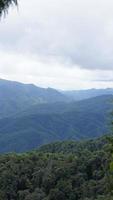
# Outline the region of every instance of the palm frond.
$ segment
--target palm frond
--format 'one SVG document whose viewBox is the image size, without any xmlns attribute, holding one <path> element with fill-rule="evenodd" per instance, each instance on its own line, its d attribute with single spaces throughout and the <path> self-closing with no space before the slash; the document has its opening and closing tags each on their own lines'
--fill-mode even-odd
<svg viewBox="0 0 113 200">
<path fill-rule="evenodd" d="M 0 0 L 0 16 L 4 13 L 5 15 L 8 11 L 9 6 L 15 4 L 13 5 L 17 5 L 18 4 L 17 0 Z"/>
</svg>

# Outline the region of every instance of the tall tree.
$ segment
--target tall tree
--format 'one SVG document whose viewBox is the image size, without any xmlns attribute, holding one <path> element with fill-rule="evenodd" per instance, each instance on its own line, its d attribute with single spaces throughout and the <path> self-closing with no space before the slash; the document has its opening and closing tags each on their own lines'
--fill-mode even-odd
<svg viewBox="0 0 113 200">
<path fill-rule="evenodd" d="M 18 1 L 17 3 L 17 0 L 0 0 L 0 17 L 3 13 L 6 14 L 8 12 L 9 6 L 15 4 L 13 5 L 17 5 Z"/>
</svg>

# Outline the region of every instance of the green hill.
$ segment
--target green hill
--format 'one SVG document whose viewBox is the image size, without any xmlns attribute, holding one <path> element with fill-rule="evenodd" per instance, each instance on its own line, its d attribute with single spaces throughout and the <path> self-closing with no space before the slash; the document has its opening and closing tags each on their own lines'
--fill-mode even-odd
<svg viewBox="0 0 113 200">
<path fill-rule="evenodd" d="M 1 79 L 0 80 L 0 118 L 6 117 L 29 108 L 30 106 L 35 105 L 43 104 L 48 103 L 60 102 L 63 101 L 63 102 L 67 100 L 67 98 L 62 94 L 56 90 L 51 88 L 48 88 L 46 89 L 38 87 L 32 84 L 24 84 L 17 82 L 9 81 Z"/>
<path fill-rule="evenodd" d="M 109 96 L 103 96 L 90 99 L 74 103 L 57 103 L 49 105 L 31 107 L 27 110 L 21 113 L 21 112 L 11 118 L 5 118 L 0 120 L 0 152 L 8 152 L 12 151 L 21 152 L 33 149 L 37 147 L 54 141 L 71 140 L 76 140 L 91 138 L 95 138 L 104 134 L 109 133 L 110 113 L 112 109 L 112 99 L 113 97 L 108 95 Z"/>
</svg>

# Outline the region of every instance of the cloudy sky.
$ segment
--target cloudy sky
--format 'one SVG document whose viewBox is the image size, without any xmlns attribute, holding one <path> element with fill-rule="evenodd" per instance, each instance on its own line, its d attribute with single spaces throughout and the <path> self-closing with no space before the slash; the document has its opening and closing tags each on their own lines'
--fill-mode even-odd
<svg viewBox="0 0 113 200">
<path fill-rule="evenodd" d="M 37 0 L 19 0 L 19 9 L 15 8 L 10 8 L 9 13 L 6 17 L 1 19 L 0 26 L 0 78 L 19 81 L 27 83 L 33 83 L 43 87 L 53 87 L 59 89 L 74 89 L 97 88 L 113 87 L 113 0 Z"/>
</svg>

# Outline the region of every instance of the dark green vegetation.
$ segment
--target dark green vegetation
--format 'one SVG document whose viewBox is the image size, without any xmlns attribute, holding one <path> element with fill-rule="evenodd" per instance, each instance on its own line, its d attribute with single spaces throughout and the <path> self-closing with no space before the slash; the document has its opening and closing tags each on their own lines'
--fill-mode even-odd
<svg viewBox="0 0 113 200">
<path fill-rule="evenodd" d="M 113 179 L 109 169 L 110 158 L 111 156 L 109 149 L 109 145 L 104 137 L 95 141 L 91 140 L 86 142 L 58 142 L 54 144 L 47 145 L 43 147 L 38 151 L 22 154 L 18 154 L 0 155 L 0 200 L 112 200 Z"/>
<path fill-rule="evenodd" d="M 17 0 L 0 0 L 0 16 L 4 13 L 5 15 L 8 11 L 9 7 L 10 6 L 14 4 L 17 5 Z"/>
<path fill-rule="evenodd" d="M 19 152 L 27 151 L 38 147 L 44 144 L 49 143 L 55 141 L 87 139 L 97 137 L 107 133 L 109 133 L 109 129 L 110 113 L 112 109 L 112 103 L 113 95 L 108 95 L 100 96 L 93 98 L 76 102 L 71 102 L 63 95 L 59 92 L 53 89 L 45 89 L 37 87 L 33 85 L 28 85 L 10 81 L 0 80 L 0 144 L 0 152 L 10 152 L 14 151 Z"/>
</svg>

